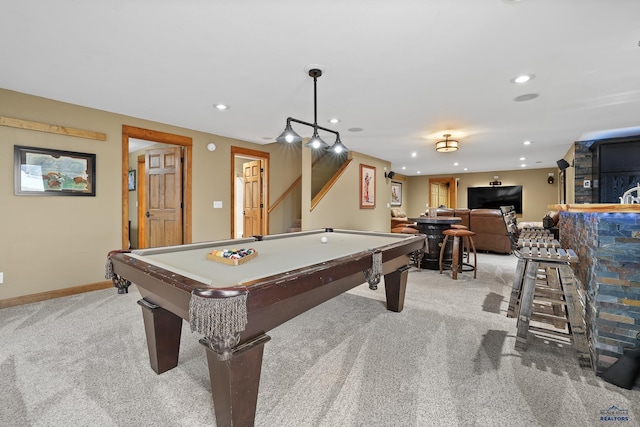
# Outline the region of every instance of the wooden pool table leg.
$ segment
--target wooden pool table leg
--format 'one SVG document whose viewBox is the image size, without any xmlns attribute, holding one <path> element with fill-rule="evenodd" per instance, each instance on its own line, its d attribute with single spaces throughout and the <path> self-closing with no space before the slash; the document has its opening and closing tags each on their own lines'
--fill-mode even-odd
<svg viewBox="0 0 640 427">
<path fill-rule="evenodd" d="M 396 312 L 402 312 L 405 298 L 407 278 L 410 267 L 408 265 L 400 268 L 384 276 L 385 289 L 387 302 L 387 309 Z"/>
<path fill-rule="evenodd" d="M 178 361 L 182 324 L 182 318 L 167 310 L 143 299 L 137 302 L 142 308 L 144 324 L 151 367 L 158 375 L 177 366 Z"/>
<path fill-rule="evenodd" d="M 263 354 L 264 344 L 270 340 L 269 336 L 263 334 L 252 340 L 240 345 L 233 349 L 233 355 L 230 360 L 221 361 L 216 353 L 205 342 L 201 340 L 206 349 L 216 421 L 217 426 L 253 426 L 255 415 Z"/>
</svg>

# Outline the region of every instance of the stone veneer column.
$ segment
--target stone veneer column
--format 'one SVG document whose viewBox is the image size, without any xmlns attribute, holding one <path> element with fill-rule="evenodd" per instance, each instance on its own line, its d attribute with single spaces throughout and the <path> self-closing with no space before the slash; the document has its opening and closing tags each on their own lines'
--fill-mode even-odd
<svg viewBox="0 0 640 427">
<path fill-rule="evenodd" d="M 636 338 L 640 333 L 640 213 L 611 213 L 561 212 L 560 217 L 560 240 L 563 247 L 574 248 L 579 255 L 580 263 L 572 265 L 579 284 L 579 290 L 586 309 L 585 315 L 592 355 L 596 372 L 600 373 L 621 356 L 623 347 L 640 347 L 640 341 Z"/>
<path fill-rule="evenodd" d="M 593 200 L 593 192 L 592 188 L 584 188 L 584 180 L 591 180 L 592 184 L 597 177 L 593 175 L 593 154 L 589 149 L 595 141 L 578 141 L 574 143 L 574 163 L 575 175 L 573 184 L 574 186 L 574 203 L 580 204 L 583 203 L 594 203 L 598 201 Z"/>
</svg>

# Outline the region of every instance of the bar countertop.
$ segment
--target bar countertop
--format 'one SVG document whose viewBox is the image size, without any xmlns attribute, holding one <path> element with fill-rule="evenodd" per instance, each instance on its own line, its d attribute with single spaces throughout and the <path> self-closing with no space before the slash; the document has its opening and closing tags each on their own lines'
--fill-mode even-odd
<svg viewBox="0 0 640 427">
<path fill-rule="evenodd" d="M 640 204 L 616 204 L 597 203 L 593 204 L 560 204 L 548 205 L 549 209 L 570 212 L 599 212 L 603 213 L 610 212 L 621 212 L 640 213 Z"/>
</svg>

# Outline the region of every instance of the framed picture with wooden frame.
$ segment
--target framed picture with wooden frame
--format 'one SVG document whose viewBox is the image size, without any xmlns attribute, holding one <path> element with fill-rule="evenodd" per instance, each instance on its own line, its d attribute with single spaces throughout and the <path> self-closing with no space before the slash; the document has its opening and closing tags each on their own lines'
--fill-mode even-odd
<svg viewBox="0 0 640 427">
<path fill-rule="evenodd" d="M 365 164 L 360 164 L 360 189 L 359 193 L 360 199 L 360 209 L 371 209 L 375 208 L 376 190 L 376 168 Z"/>
<path fill-rule="evenodd" d="M 402 183 L 398 182 L 391 182 L 391 206 L 401 206 L 402 204 Z"/>
<path fill-rule="evenodd" d="M 95 182 L 96 160 L 97 155 L 93 154 L 14 145 L 14 195 L 59 196 L 96 196 Z"/>
</svg>

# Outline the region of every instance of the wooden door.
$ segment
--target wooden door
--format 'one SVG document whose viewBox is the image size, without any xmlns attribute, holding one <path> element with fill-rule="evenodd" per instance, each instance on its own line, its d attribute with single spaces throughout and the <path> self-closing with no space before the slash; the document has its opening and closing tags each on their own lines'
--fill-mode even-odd
<svg viewBox="0 0 640 427">
<path fill-rule="evenodd" d="M 181 147 L 169 147 L 165 148 L 151 149 L 145 152 L 146 186 L 145 196 L 146 214 L 146 235 L 145 242 L 147 247 L 178 245 L 183 243 L 182 226 L 182 176 Z"/>
<path fill-rule="evenodd" d="M 263 171 L 262 164 L 262 159 L 243 163 L 244 189 L 244 199 L 243 203 L 244 225 L 243 236 L 246 237 L 257 235 L 262 235 L 263 231 L 261 227 L 262 221 L 263 198 L 262 189 L 262 175 Z"/>
<path fill-rule="evenodd" d="M 450 207 L 450 203 L 449 186 L 445 184 L 438 182 L 431 182 L 430 185 L 430 195 L 429 206 L 433 207 L 437 207 L 441 206 Z"/>
<path fill-rule="evenodd" d="M 444 184 L 440 184 L 439 199 L 438 206 L 444 205 L 445 206 L 450 207 L 450 206 L 449 199 L 450 201 L 449 192 L 449 186 Z"/>
</svg>

